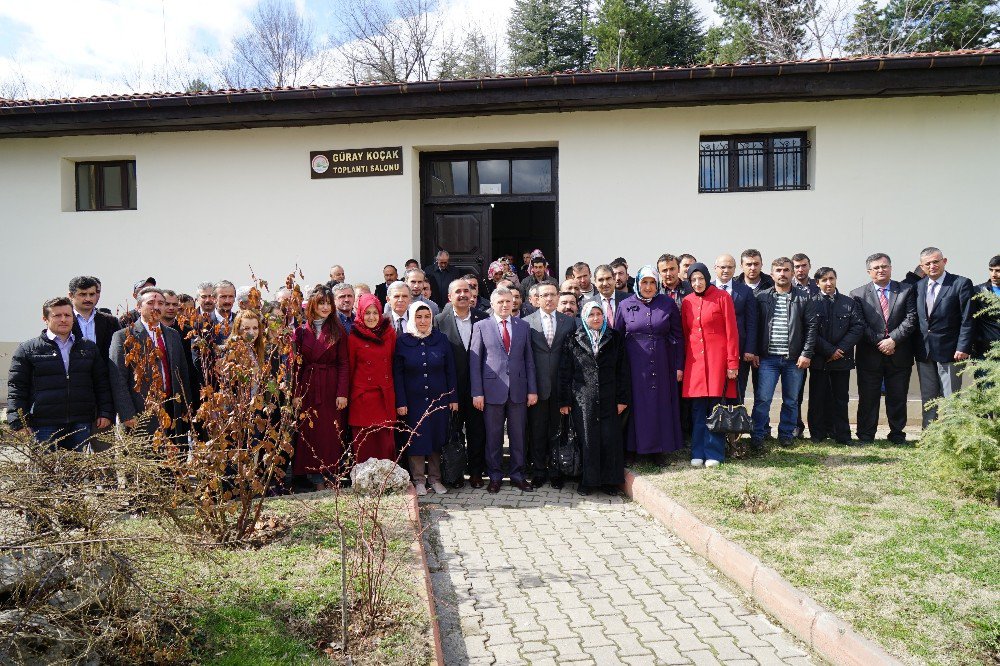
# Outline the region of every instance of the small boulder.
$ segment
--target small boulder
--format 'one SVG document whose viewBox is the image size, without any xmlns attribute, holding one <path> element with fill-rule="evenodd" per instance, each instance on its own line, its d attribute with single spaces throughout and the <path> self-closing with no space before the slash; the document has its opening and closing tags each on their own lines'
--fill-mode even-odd
<svg viewBox="0 0 1000 666">
<path fill-rule="evenodd" d="M 378 492 L 384 485 L 384 492 L 405 491 L 410 485 L 410 476 L 408 472 L 391 460 L 370 458 L 366 461 L 355 465 L 350 474 L 353 488 L 356 492 L 364 494 L 372 494 Z"/>
</svg>

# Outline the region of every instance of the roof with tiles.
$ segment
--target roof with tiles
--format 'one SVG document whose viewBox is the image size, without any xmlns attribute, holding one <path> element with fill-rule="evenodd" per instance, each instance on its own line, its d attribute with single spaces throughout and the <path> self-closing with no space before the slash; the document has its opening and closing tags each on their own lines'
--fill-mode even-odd
<svg viewBox="0 0 1000 666">
<path fill-rule="evenodd" d="M 157 100 L 174 100 L 178 103 L 241 98 L 263 99 L 356 96 L 387 89 L 403 94 L 418 91 L 422 92 L 501 87 L 506 83 L 527 87 L 537 83 L 561 79 L 573 84 L 585 84 L 592 81 L 625 83 L 656 79 L 658 73 L 662 79 L 734 78 L 744 76 L 777 76 L 801 73 L 828 73 L 881 70 L 898 68 L 915 69 L 929 69 L 935 67 L 971 66 L 1000 63 L 1000 48 L 938 52 L 759 62 L 657 67 L 519 74 L 508 74 L 470 79 L 446 79 L 415 82 L 379 82 L 349 83 L 327 86 L 316 85 L 285 87 L 226 89 L 191 92 L 157 92 L 97 95 L 47 99 L 0 99 L 0 110 L 33 109 L 71 105 L 100 105 L 118 102 L 143 102 Z"/>
</svg>

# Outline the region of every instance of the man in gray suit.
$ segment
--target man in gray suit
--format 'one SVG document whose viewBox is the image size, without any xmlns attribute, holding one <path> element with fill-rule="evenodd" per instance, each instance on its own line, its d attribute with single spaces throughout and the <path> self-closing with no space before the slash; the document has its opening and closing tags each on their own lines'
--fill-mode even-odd
<svg viewBox="0 0 1000 666">
<path fill-rule="evenodd" d="M 491 294 L 492 316 L 474 324 L 469 357 L 473 407 L 483 411 L 486 430 L 486 452 L 487 472 L 490 478 L 488 493 L 499 493 L 502 476 L 502 455 L 504 427 L 506 421 L 509 442 L 511 463 L 510 476 L 511 484 L 523 491 L 533 491 L 531 483 L 524 478 L 526 409 L 537 403 L 536 375 L 530 340 L 530 327 L 523 320 L 511 316 L 513 298 L 511 290 L 505 287 L 497 287 Z"/>
<path fill-rule="evenodd" d="M 146 287 L 138 295 L 139 319 L 131 326 L 117 331 L 111 340 L 109 372 L 116 412 L 124 426 L 131 428 L 136 426 L 138 416 L 145 411 L 153 377 L 158 375 L 161 379 L 164 399 L 163 408 L 173 421 L 186 416 L 186 408 L 190 400 L 190 380 L 182 341 L 178 332 L 165 325 L 161 326 L 162 311 L 165 303 L 163 292 L 155 287 Z M 126 341 L 133 338 L 141 352 L 137 355 L 142 366 L 139 374 L 140 382 L 136 380 L 136 363 L 125 360 L 130 350 L 126 350 Z M 146 430 L 151 436 L 159 427 L 159 420 L 154 416 L 146 423 Z M 168 434 L 174 435 L 176 428 L 172 426 Z"/>
<path fill-rule="evenodd" d="M 557 397 L 560 359 L 565 340 L 576 329 L 576 319 L 556 311 L 558 293 L 556 285 L 552 283 L 537 284 L 539 308 L 523 319 L 530 327 L 531 344 L 537 377 L 538 402 L 528 410 L 530 464 L 532 469 L 532 484 L 537 488 L 545 482 L 547 468 L 551 462 L 551 445 L 559 429 L 560 417 Z M 552 487 L 558 489 L 563 487 L 563 479 L 558 468 L 548 469 L 548 477 Z"/>
</svg>

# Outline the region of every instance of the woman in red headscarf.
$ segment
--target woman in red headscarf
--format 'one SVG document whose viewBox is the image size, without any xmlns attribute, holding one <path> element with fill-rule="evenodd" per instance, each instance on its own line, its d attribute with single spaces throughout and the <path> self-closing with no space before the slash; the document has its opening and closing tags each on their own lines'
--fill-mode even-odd
<svg viewBox="0 0 1000 666">
<path fill-rule="evenodd" d="M 297 388 L 300 405 L 299 436 L 293 463 L 293 472 L 297 475 L 306 475 L 319 491 L 325 486 L 327 478 L 337 476 L 343 471 L 344 437 L 346 430 L 345 410 L 348 400 L 348 349 L 346 332 L 334 313 L 332 292 L 324 285 L 316 285 L 305 307 L 306 322 L 297 328 L 294 334 L 295 356 L 299 365 Z"/>
<path fill-rule="evenodd" d="M 376 297 L 365 293 L 358 299 L 354 324 L 348 337 L 348 346 L 350 373 L 350 399 L 349 424 L 353 430 L 353 451 L 356 464 L 372 458 L 395 460 L 394 427 L 396 420 L 395 396 L 393 378 L 393 357 L 396 339 L 395 332 L 389 322 L 382 314 L 382 305 Z"/>
</svg>

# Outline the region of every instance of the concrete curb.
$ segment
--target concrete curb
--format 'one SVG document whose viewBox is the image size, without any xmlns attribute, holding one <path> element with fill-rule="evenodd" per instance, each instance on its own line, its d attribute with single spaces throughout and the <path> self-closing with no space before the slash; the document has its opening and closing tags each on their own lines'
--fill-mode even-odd
<svg viewBox="0 0 1000 666">
<path fill-rule="evenodd" d="M 419 504 L 414 487 L 410 486 L 407 492 L 407 511 L 416 536 L 414 548 L 419 553 L 426 589 L 425 598 L 427 602 L 433 637 L 436 665 L 445 666 L 440 628 L 436 611 L 436 603 L 426 553 L 423 542 L 423 529 L 420 517 Z"/>
<path fill-rule="evenodd" d="M 858 634 L 852 627 L 790 584 L 773 569 L 764 565 L 759 559 L 709 526 L 650 482 L 626 470 L 625 493 L 685 542 L 695 552 L 709 561 L 795 636 L 834 665 L 857 666 L 900 665 L 899 661 L 874 642 Z"/>
</svg>

